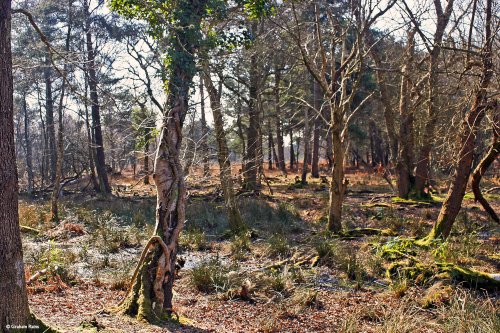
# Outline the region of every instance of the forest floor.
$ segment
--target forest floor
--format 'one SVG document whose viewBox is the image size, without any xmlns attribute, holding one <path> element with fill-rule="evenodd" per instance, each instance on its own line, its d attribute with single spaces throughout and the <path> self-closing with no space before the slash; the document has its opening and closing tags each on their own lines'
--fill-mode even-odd
<svg viewBox="0 0 500 333">
<path fill-rule="evenodd" d="M 180 241 L 180 256 L 186 261 L 175 283 L 174 307 L 182 322 L 155 326 L 107 311 L 123 298 L 139 256 L 154 227 L 155 206 L 154 185 L 142 185 L 139 179 L 127 174 L 113 177 L 113 195 L 105 198 L 78 191 L 86 183 L 69 185 L 62 201 L 62 222 L 56 225 L 48 222 L 48 200 L 20 198 L 20 224 L 40 231 L 22 233 L 27 280 L 39 272 L 46 272 L 29 284 L 29 299 L 32 312 L 63 332 L 379 332 L 500 332 L 500 293 L 433 276 L 418 280 L 405 275 L 387 276 L 391 263 L 383 254 L 383 248 L 404 243 L 404 239 L 422 237 L 429 231 L 439 212 L 447 184 L 443 181 L 431 202 L 397 200 L 380 175 L 358 171 L 349 172 L 349 188 L 344 207 L 344 228 L 377 228 L 391 230 L 383 235 L 338 238 L 325 232 L 328 196 L 327 185 L 320 179 L 309 179 L 308 185 L 295 184 L 295 174 L 284 176 L 275 171 L 266 170 L 272 194 L 264 181 L 260 196 L 239 195 L 242 216 L 253 231 L 247 235 L 228 238 L 222 198 L 216 176 L 206 179 L 196 172 L 188 177 L 189 194 L 186 225 Z M 423 262 L 441 261 L 488 273 L 500 273 L 500 230 L 468 193 L 450 240 L 425 251 L 414 252 Z M 486 196 L 496 211 L 500 211 L 500 195 L 492 192 Z M 484 179 L 484 188 L 499 187 L 500 178 Z"/>
</svg>

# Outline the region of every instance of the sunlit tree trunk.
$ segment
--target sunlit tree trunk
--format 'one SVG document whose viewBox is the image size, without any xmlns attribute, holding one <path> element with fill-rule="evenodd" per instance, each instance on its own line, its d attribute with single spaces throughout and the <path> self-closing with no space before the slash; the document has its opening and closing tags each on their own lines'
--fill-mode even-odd
<svg viewBox="0 0 500 333">
<path fill-rule="evenodd" d="M 218 159 L 220 171 L 219 176 L 224 195 L 226 210 L 228 217 L 228 223 L 230 228 L 233 233 L 237 234 L 246 230 L 247 228 L 241 217 L 234 192 L 231 171 L 231 165 L 229 157 L 229 150 L 227 144 L 226 136 L 224 128 L 224 122 L 222 113 L 221 96 L 221 85 L 218 90 L 213 83 L 210 76 L 209 65 L 205 62 L 203 66 L 204 68 L 204 80 L 210 99 L 210 105 L 214 119 L 214 126 L 218 149 Z"/>
<path fill-rule="evenodd" d="M 472 94 L 473 98 L 471 109 L 465 117 L 460 130 L 459 139 L 459 145 L 460 149 L 457 155 L 455 170 L 447 196 L 444 202 L 437 220 L 433 228 L 425 240 L 428 241 L 438 238 L 448 238 L 456 218 L 459 213 L 471 171 L 474 155 L 475 141 L 480 124 L 488 109 L 493 108 L 497 113 L 499 110 L 498 102 L 488 102 L 488 88 L 492 79 L 494 71 L 492 49 L 493 41 L 491 28 L 492 22 L 492 4 L 493 0 L 487 0 L 486 5 L 485 36 L 485 43 L 481 55 L 482 68 L 480 80 L 478 84 L 474 89 Z"/>
<path fill-rule="evenodd" d="M 485 210 L 496 223 L 500 222 L 500 219 L 493 208 L 483 196 L 480 189 L 480 183 L 483 175 L 487 172 L 488 168 L 492 165 L 500 154 L 500 110 L 498 105 L 494 106 L 493 110 L 494 114 L 492 123 L 493 135 L 492 142 L 488 151 L 484 157 L 479 163 L 472 174 L 472 181 L 471 185 L 476 201 L 479 201 Z"/>
<path fill-rule="evenodd" d="M 436 122 L 437 123 L 438 93 L 437 89 L 439 74 L 438 75 L 439 56 L 441 52 L 441 45 L 447 24 L 448 24 L 452 11 L 454 0 L 449 0 L 444 11 L 440 0 L 435 0 L 434 3 L 437 16 L 437 23 L 433 41 L 433 47 L 430 52 L 429 59 L 428 73 L 427 106 L 428 117 L 423 134 L 424 139 L 419 151 L 416 163 L 415 178 L 415 182 L 413 191 L 415 196 L 420 197 L 428 197 L 431 193 L 424 191 L 429 180 L 430 164 L 430 155 L 434 143 Z"/>
</svg>

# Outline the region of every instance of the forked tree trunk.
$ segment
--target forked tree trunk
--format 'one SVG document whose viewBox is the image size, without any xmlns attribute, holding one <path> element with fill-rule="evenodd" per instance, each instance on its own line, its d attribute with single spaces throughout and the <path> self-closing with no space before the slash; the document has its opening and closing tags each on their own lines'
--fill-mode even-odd
<svg viewBox="0 0 500 333">
<path fill-rule="evenodd" d="M 172 306 L 174 278 L 178 239 L 185 221 L 185 212 L 186 190 L 184 181 L 183 168 L 180 161 L 180 153 L 182 137 L 182 128 L 188 109 L 189 89 L 196 71 L 194 55 L 196 51 L 192 38 L 196 33 L 205 10 L 206 0 L 191 3 L 190 11 L 181 11 L 178 18 L 180 26 L 172 33 L 177 37 L 172 43 L 170 53 L 176 55 L 173 61 L 169 64 L 170 76 L 167 89 L 168 93 L 167 105 L 168 109 L 164 115 L 156 158 L 153 176 L 157 189 L 156 225 L 154 235 L 148 244 L 160 244 L 144 256 L 144 261 L 139 263 L 136 273 L 136 278 L 126 298 L 120 306 L 121 311 L 129 315 L 152 322 L 161 321 L 171 316 L 173 312 Z"/>
<path fill-rule="evenodd" d="M 452 11 L 454 0 L 449 0 L 444 11 L 440 0 L 434 1 L 437 18 L 436 30 L 434 35 L 433 46 L 429 56 L 427 101 L 428 117 L 424 132 L 424 139 L 419 152 L 416 164 L 415 177 L 415 182 L 413 190 L 415 197 L 429 197 L 431 193 L 424 191 L 429 180 L 430 166 L 430 156 L 435 137 L 435 129 L 437 121 L 437 112 L 438 90 L 437 92 L 438 78 L 439 57 L 441 50 L 441 45 L 446 27 L 449 21 Z"/>
<path fill-rule="evenodd" d="M 500 109 L 497 103 L 494 107 L 493 126 L 493 141 L 487 153 L 477 166 L 474 171 L 472 175 L 472 181 L 471 185 L 476 201 L 478 200 L 485 210 L 496 223 L 500 222 L 500 220 L 498 216 L 494 210 L 482 194 L 479 186 L 481 181 L 482 177 L 500 154 Z"/>
<path fill-rule="evenodd" d="M 8 332 L 7 325 L 28 325 L 30 314 L 26 289 L 21 238 L 18 217 L 18 184 L 14 137 L 13 106 L 13 87 L 11 43 L 11 0 L 0 1 L 0 55 L 0 103 L 0 217 L 0 325 L 0 332 Z"/>
<path fill-rule="evenodd" d="M 486 5 L 485 38 L 485 43 L 481 54 L 482 58 L 482 71 L 480 81 L 473 91 L 474 100 L 470 111 L 466 116 L 462 124 L 459 136 L 459 149 L 455 171 L 449 191 L 441 209 L 439 216 L 431 231 L 424 241 L 427 242 L 437 238 L 442 238 L 446 239 L 449 235 L 456 218 L 461 208 L 471 170 L 474 154 L 476 136 L 481 122 L 485 115 L 487 110 L 492 107 L 498 108 L 498 106 L 488 102 L 487 90 L 490 84 L 493 74 L 493 60 L 492 48 L 493 40 L 491 31 L 492 17 L 492 0 L 487 0 Z"/>
<path fill-rule="evenodd" d="M 226 212 L 228 217 L 228 223 L 231 230 L 234 234 L 238 234 L 246 230 L 247 226 L 242 219 L 236 200 L 233 187 L 233 181 L 231 173 L 231 165 L 229 157 L 229 150 L 227 144 L 226 136 L 224 128 L 224 122 L 222 112 L 222 106 L 220 101 L 221 97 L 221 86 L 218 91 L 211 79 L 208 63 L 204 63 L 204 73 L 203 77 L 210 99 L 210 105 L 214 119 L 214 126 L 217 144 L 218 146 L 218 159 L 220 171 L 219 176 L 224 195 Z"/>
</svg>

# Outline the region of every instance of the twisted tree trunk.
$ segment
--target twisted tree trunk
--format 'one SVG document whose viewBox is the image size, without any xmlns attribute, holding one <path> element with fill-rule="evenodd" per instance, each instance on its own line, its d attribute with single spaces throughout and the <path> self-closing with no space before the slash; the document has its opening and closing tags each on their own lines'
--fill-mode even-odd
<svg viewBox="0 0 500 333">
<path fill-rule="evenodd" d="M 156 225 L 154 234 L 145 249 L 138 265 L 127 297 L 121 302 L 119 309 L 126 314 L 152 322 L 158 322 L 171 317 L 174 312 L 172 306 L 176 259 L 179 235 L 185 222 L 185 211 L 186 191 L 182 166 L 180 160 L 180 152 L 182 140 L 182 128 L 188 109 L 189 89 L 196 71 L 194 57 L 198 46 L 193 37 L 198 31 L 205 8 L 207 0 L 201 0 L 189 4 L 189 10 L 179 10 L 178 25 L 172 34 L 177 37 L 172 42 L 169 52 L 175 56 L 169 65 L 170 75 L 167 88 L 168 94 L 167 109 L 164 115 L 155 163 L 153 178 L 157 188 Z"/>
</svg>

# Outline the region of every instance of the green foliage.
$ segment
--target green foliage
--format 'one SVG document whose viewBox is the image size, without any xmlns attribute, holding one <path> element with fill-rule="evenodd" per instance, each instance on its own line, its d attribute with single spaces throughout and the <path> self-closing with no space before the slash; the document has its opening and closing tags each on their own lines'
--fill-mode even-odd
<svg viewBox="0 0 500 333">
<path fill-rule="evenodd" d="M 204 22 L 211 19 L 217 21 L 227 19 L 228 8 L 233 2 L 217 0 L 202 0 L 194 2 L 190 0 L 149 1 L 133 0 L 110 0 L 110 7 L 118 13 L 130 19 L 137 19 L 146 21 L 149 27 L 149 33 L 156 39 L 166 42 L 167 46 L 167 52 L 164 56 L 165 67 L 170 74 L 169 89 L 179 91 L 167 91 L 175 96 L 186 94 L 185 87 L 191 84 L 191 80 L 196 73 L 195 58 L 196 53 L 201 49 L 205 52 L 217 46 L 224 46 L 232 48 L 241 43 L 245 43 L 250 37 L 246 29 L 242 25 L 238 31 L 232 30 L 225 32 L 217 32 L 209 30 L 204 37 L 202 26 Z M 270 15 L 275 11 L 271 1 L 265 0 L 237 0 L 236 4 L 243 7 L 246 14 L 251 20 Z"/>
</svg>

